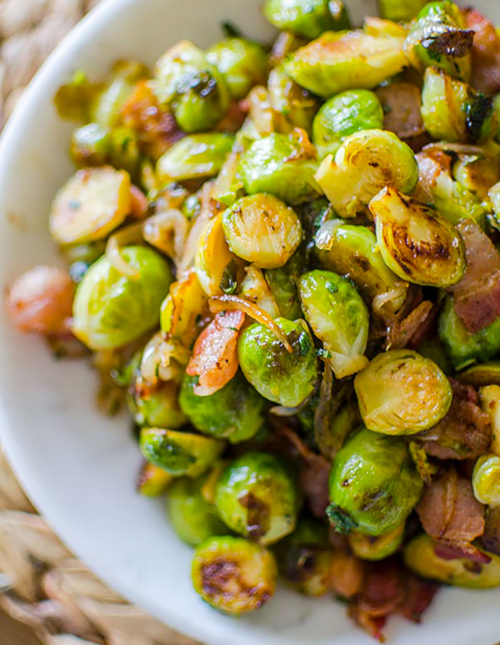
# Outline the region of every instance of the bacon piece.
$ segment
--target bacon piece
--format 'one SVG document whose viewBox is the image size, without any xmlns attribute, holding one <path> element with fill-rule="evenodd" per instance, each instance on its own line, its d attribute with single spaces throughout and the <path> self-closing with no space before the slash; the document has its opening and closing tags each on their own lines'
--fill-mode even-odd
<svg viewBox="0 0 500 645">
<path fill-rule="evenodd" d="M 471 52 L 473 65 L 472 83 L 475 88 L 487 95 L 493 95 L 500 91 L 500 39 L 493 24 L 482 15 L 477 9 L 470 8 L 465 10 L 465 19 L 467 28 L 471 29 L 475 32 L 473 44 Z"/>
<path fill-rule="evenodd" d="M 193 391 L 199 396 L 207 396 L 223 388 L 235 375 L 238 369 L 237 344 L 239 333 L 245 320 L 245 314 L 240 311 L 229 311 L 219 313 L 200 335 L 195 344 L 194 351 L 186 371 L 189 376 L 199 376 L 199 381 Z"/>
<path fill-rule="evenodd" d="M 403 604 L 400 610 L 404 617 L 413 622 L 420 623 L 424 613 L 430 606 L 440 586 L 437 582 L 422 579 L 408 572 L 405 572 L 405 596 Z"/>
<path fill-rule="evenodd" d="M 384 108 L 384 129 L 392 131 L 401 139 L 408 139 L 425 133 L 425 128 L 421 113 L 421 92 L 417 85 L 407 82 L 394 82 L 387 86 L 377 89 L 376 93 Z"/>
</svg>

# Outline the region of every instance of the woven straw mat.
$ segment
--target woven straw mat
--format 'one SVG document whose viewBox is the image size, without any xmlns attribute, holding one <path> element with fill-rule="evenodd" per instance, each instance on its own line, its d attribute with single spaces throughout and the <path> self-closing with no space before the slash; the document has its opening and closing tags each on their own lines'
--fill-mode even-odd
<svg viewBox="0 0 500 645">
<path fill-rule="evenodd" d="M 68 551 L 32 506 L 12 474 L 0 448 L 0 607 L 14 618 L 31 626 L 42 643 L 49 645 L 195 645 L 192 641 L 172 631 L 125 601 L 101 582 Z M 28 82 L 51 51 L 80 18 L 100 0 L 0 0 L 0 126 L 4 123 Z M 14 645 L 24 645 L 24 639 L 20 636 Z M 5 644 L 0 632 L 0 645 Z"/>
</svg>

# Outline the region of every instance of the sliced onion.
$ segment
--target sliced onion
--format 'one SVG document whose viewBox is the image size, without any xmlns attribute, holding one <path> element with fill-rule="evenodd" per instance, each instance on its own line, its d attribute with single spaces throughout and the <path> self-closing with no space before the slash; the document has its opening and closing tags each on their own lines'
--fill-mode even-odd
<svg viewBox="0 0 500 645">
<path fill-rule="evenodd" d="M 187 220 L 183 214 L 177 209 L 169 209 L 164 211 L 160 212 L 145 220 L 143 227 L 143 235 L 145 240 L 150 244 L 175 261 L 176 265 L 181 260 L 187 237 L 189 225 Z"/>
<path fill-rule="evenodd" d="M 139 275 L 139 271 L 124 260 L 120 251 L 121 247 L 134 243 L 138 243 L 142 241 L 142 224 L 138 223 L 126 227 L 118 231 L 110 237 L 107 244 L 105 253 L 112 266 L 119 272 L 133 279 L 138 279 Z"/>
</svg>

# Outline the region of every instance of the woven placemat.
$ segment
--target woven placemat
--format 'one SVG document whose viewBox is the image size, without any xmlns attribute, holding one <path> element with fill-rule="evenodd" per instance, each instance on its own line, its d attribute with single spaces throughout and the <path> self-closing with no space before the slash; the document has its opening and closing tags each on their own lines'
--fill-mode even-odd
<svg viewBox="0 0 500 645">
<path fill-rule="evenodd" d="M 100 581 L 79 561 L 75 559 L 33 507 L 17 482 L 0 448 L 0 607 L 16 619 L 31 626 L 42 642 L 52 645 L 195 645 L 192 641 L 174 632 L 124 600 Z M 0 0 L 0 124 L 4 123 L 29 81 L 51 51 L 64 36 L 99 0 Z"/>
</svg>

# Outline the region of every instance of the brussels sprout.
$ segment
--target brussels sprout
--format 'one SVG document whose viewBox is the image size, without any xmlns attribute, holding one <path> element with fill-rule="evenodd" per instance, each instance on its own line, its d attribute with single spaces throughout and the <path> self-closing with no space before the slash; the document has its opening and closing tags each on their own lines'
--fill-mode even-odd
<svg viewBox="0 0 500 645">
<path fill-rule="evenodd" d="M 464 19 L 459 8 L 452 2 L 446 0 L 427 4 L 420 12 L 410 31 L 405 43 L 406 54 L 413 67 L 422 72 L 427 67 L 436 67 L 453 76 L 468 81 L 471 73 L 471 59 L 470 52 L 473 43 L 474 31 L 464 29 Z"/>
<path fill-rule="evenodd" d="M 166 52 L 157 63 L 154 87 L 156 96 L 162 106 L 170 106 L 181 129 L 187 133 L 206 131 L 212 129 L 225 115 L 229 106 L 229 91 L 223 75 L 214 65 L 210 64 L 204 52 L 188 41 L 181 41 Z"/>
<path fill-rule="evenodd" d="M 438 556 L 435 551 L 435 544 L 431 537 L 425 534 L 421 534 L 411 540 L 404 550 L 404 560 L 407 567 L 421 577 L 436 580 L 444 584 L 468 588 L 485 589 L 500 586 L 500 557 L 489 553 L 492 562 L 486 563 L 473 562 L 469 559 L 444 559 Z"/>
<path fill-rule="evenodd" d="M 147 497 L 158 497 L 164 494 L 174 479 L 174 477 L 161 468 L 158 467 L 146 462 L 142 468 L 138 478 L 137 489 L 140 494 Z"/>
<path fill-rule="evenodd" d="M 189 418 L 194 427 L 205 434 L 220 438 L 228 438 L 231 443 L 236 443 L 250 439 L 256 434 L 263 424 L 263 409 L 266 403 L 255 390 L 246 381 L 239 372 L 235 377 L 221 389 L 208 396 L 199 396 L 193 393 L 194 388 L 197 383 L 198 377 L 185 376 L 182 387 L 179 401 L 182 409 Z"/>
<path fill-rule="evenodd" d="M 495 185 L 500 179 L 500 157 L 494 154 L 489 154 L 485 152 L 484 154 L 472 155 L 462 155 L 458 161 L 453 165 L 453 178 L 470 191 L 480 200 L 487 200 L 489 195 L 494 208 L 495 204 Z M 497 189 L 497 209 L 500 214 L 500 182 Z"/>
<path fill-rule="evenodd" d="M 485 386 L 500 386 L 500 361 L 496 360 L 486 363 L 473 366 L 461 372 L 457 377 L 460 382 L 470 385 L 476 388 L 481 388 Z M 500 401 L 500 388 L 497 392 Z"/>
<path fill-rule="evenodd" d="M 367 302 L 371 304 L 376 297 L 392 294 L 383 307 L 390 313 L 396 313 L 401 309 L 405 302 L 407 294 L 408 284 L 402 281 L 388 267 L 383 260 L 377 244 L 376 236 L 370 228 L 364 226 L 347 224 L 342 220 L 327 220 L 318 230 L 315 237 L 315 252 L 322 266 L 339 274 L 353 281 Z"/>
<path fill-rule="evenodd" d="M 207 59 L 210 64 L 216 67 L 225 79 L 231 97 L 236 100 L 243 99 L 253 86 L 265 84 L 268 72 L 268 54 L 260 44 L 236 37 L 229 37 L 212 46 L 207 52 Z"/>
<path fill-rule="evenodd" d="M 323 161 L 316 175 L 316 179 L 339 216 L 344 217 L 354 217 L 359 213 L 364 212 L 371 199 L 387 186 L 394 188 L 406 194 L 411 194 L 417 185 L 419 176 L 418 165 L 412 150 L 392 132 L 379 130 L 370 130 L 356 133 L 346 138 L 336 153 L 334 161 L 330 155 Z"/>
<path fill-rule="evenodd" d="M 327 534 L 325 525 L 310 519 L 302 518 L 299 522 L 295 531 L 281 543 L 277 547 L 276 552 L 280 574 L 286 583 L 297 591 L 306 595 L 316 597 L 323 595 L 331 590 L 331 582 L 333 553 L 328 544 Z"/>
<path fill-rule="evenodd" d="M 476 334 L 472 334 L 467 330 L 462 321 L 455 311 L 452 297 L 446 299 L 439 318 L 438 333 L 446 348 L 455 369 L 459 370 L 477 362 L 485 362 L 500 352 L 500 317 L 491 324 Z"/>
<path fill-rule="evenodd" d="M 375 220 L 377 241 L 383 260 L 392 271 L 402 279 L 424 286 L 447 288 L 459 282 L 462 278 L 466 270 L 465 247 L 462 238 L 456 228 L 433 208 L 406 196 L 391 188 L 385 188 L 368 205 Z"/>
<path fill-rule="evenodd" d="M 489 190 L 488 196 L 491 202 L 494 215 L 496 222 L 499 223 L 500 221 L 500 182 L 498 182 Z"/>
<path fill-rule="evenodd" d="M 198 477 L 208 470 L 225 449 L 225 443 L 219 440 L 187 432 L 150 428 L 142 428 L 140 435 L 140 449 L 142 454 L 147 461 L 175 476 Z"/>
<path fill-rule="evenodd" d="M 318 112 L 313 123 L 313 141 L 317 148 L 320 158 L 324 158 L 329 154 L 335 154 L 343 141 L 352 134 L 365 130 L 382 129 L 384 121 L 384 113 L 380 101 L 372 91 L 362 89 L 345 91 L 327 101 Z"/>
<path fill-rule="evenodd" d="M 376 38 L 358 30 L 347 32 L 326 32 L 321 37 L 295 52 L 287 64 L 286 68 L 291 77 L 300 85 L 312 92 L 325 98 L 329 98 L 345 90 L 352 89 L 373 89 L 383 81 L 401 72 L 407 64 L 406 56 L 403 51 L 403 38 L 385 36 Z"/>
<path fill-rule="evenodd" d="M 489 448 L 490 452 L 500 457 L 500 385 L 488 385 L 490 386 L 481 387 L 479 391 L 480 400 L 482 409 L 490 417 L 492 432 L 492 440 Z"/>
<path fill-rule="evenodd" d="M 245 190 L 249 195 L 257 193 L 268 193 L 275 196 L 292 205 L 306 201 L 317 195 L 318 191 L 314 178 L 317 167 L 317 162 L 309 151 L 297 137 L 275 133 L 254 142 L 247 151 L 243 153 L 239 166 L 239 170 Z"/>
<path fill-rule="evenodd" d="M 288 468 L 273 454 L 261 452 L 247 452 L 226 467 L 217 483 L 215 502 L 218 513 L 226 525 L 237 533 L 265 545 L 274 543 L 292 532 L 295 528 L 299 504 L 299 495 L 295 480 Z"/>
<path fill-rule="evenodd" d="M 436 139 L 442 139 L 452 143 L 458 142 L 471 144 L 478 143 L 483 143 L 494 136 L 498 128 L 498 124 L 494 111 L 492 99 L 476 93 L 471 87 L 435 68 L 427 68 L 424 81 L 421 112 L 425 127 L 431 136 Z"/>
<path fill-rule="evenodd" d="M 113 127 L 120 124 L 122 109 L 139 81 L 143 80 L 149 77 L 149 70 L 142 64 L 135 62 L 122 62 L 117 63 L 114 67 L 109 79 L 97 97 L 92 107 L 92 120 L 105 127 Z"/>
<path fill-rule="evenodd" d="M 300 247 L 284 266 L 277 269 L 267 270 L 265 273 L 265 277 L 279 310 L 281 316 L 290 320 L 295 320 L 303 317 L 297 286 L 298 279 L 304 271 L 304 265 L 305 259 Z"/>
<path fill-rule="evenodd" d="M 275 196 L 266 194 L 257 194 L 239 199 L 232 207 L 224 212 L 222 222 L 226 239 L 230 250 L 237 256 L 255 264 L 257 267 L 269 269 L 282 267 L 290 259 L 302 240 L 302 229 L 300 221 L 294 210 Z"/>
<path fill-rule="evenodd" d="M 347 533 L 354 530 L 370 536 L 381 536 L 394 530 L 403 523 L 419 500 L 423 489 L 423 483 L 416 469 L 406 441 L 401 438 L 388 436 L 361 429 L 347 441 L 335 458 L 330 475 L 329 486 L 331 504 L 327 510 L 327 514 L 337 531 Z"/>
<path fill-rule="evenodd" d="M 398 22 L 410 22 L 430 0 L 379 0 L 380 13 L 382 18 Z"/>
<path fill-rule="evenodd" d="M 76 70 L 71 80 L 59 88 L 54 98 L 54 103 L 60 118 L 72 121 L 85 123 L 91 120 L 91 111 L 92 105 L 99 91 L 99 86 L 90 82 L 83 70 Z"/>
<path fill-rule="evenodd" d="M 299 294 L 306 318 L 316 336 L 322 341 L 327 354 L 327 358 L 337 378 L 343 378 L 359 371 L 366 365 L 367 359 L 364 355 L 367 345 L 369 326 L 369 316 L 366 306 L 354 286 L 346 279 L 332 272 L 315 270 L 303 275 L 299 282 Z"/>
<path fill-rule="evenodd" d="M 365 369 L 356 376 L 354 384 L 360 408 L 361 415 L 366 426 L 373 431 L 391 435 L 410 435 L 430 428 L 437 424 L 448 412 L 452 399 L 452 391 L 449 381 L 435 363 L 411 350 L 402 349 L 390 351 L 380 354 L 367 365 Z"/>
<path fill-rule="evenodd" d="M 90 267 L 77 289 L 73 309 L 73 332 L 83 343 L 93 350 L 108 349 L 125 345 L 155 327 L 159 321 L 161 303 L 168 292 L 173 277 L 167 261 L 149 248 L 131 246 L 121 249 L 121 257 L 138 272 L 136 277 L 130 277 L 122 274 L 112 266 L 108 258 L 104 256 Z"/>
<path fill-rule="evenodd" d="M 84 243 L 106 238 L 116 228 L 122 224 L 131 209 L 131 182 L 128 173 L 108 167 L 79 170 L 58 193 L 51 207 L 49 226 L 52 237 L 61 245 Z"/>
<path fill-rule="evenodd" d="M 355 556 L 364 560 L 377 561 L 387 558 L 397 552 L 402 544 L 404 539 L 405 523 L 402 523 L 390 531 L 382 535 L 378 536 L 365 535 L 362 533 L 354 532 L 349 535 L 349 544 Z"/>
<path fill-rule="evenodd" d="M 205 229 L 202 233 L 198 245 L 198 250 L 195 257 L 195 269 L 200 284 L 205 293 L 209 296 L 218 296 L 223 294 L 224 278 L 227 273 L 228 267 L 232 267 L 236 271 L 242 262 L 237 256 L 230 251 L 224 234 L 223 223 L 223 214 L 221 213 L 210 220 Z"/>
<path fill-rule="evenodd" d="M 447 375 L 453 374 L 454 370 L 444 345 L 441 341 L 439 337 L 436 335 L 430 338 L 426 338 L 418 344 L 418 353 L 436 363 L 441 370 Z"/>
<path fill-rule="evenodd" d="M 475 465 L 472 478 L 472 482 L 475 498 L 482 504 L 496 506 L 500 506 L 500 456 L 493 454 L 486 454 L 479 457 Z"/>
<path fill-rule="evenodd" d="M 267 0 L 264 6 L 264 15 L 272 24 L 281 29 L 307 39 L 315 39 L 325 31 L 332 30 L 344 30 L 350 28 L 350 19 L 346 8 L 343 2 L 339 0 Z"/>
<path fill-rule="evenodd" d="M 186 423 L 187 417 L 181 410 L 178 403 L 179 387 L 175 381 L 164 382 L 154 386 L 144 384 L 139 370 L 135 370 L 127 394 L 127 402 L 129 410 L 136 424 L 140 426 L 175 429 L 179 428 Z"/>
<path fill-rule="evenodd" d="M 171 523 L 178 536 L 186 543 L 191 546 L 197 546 L 211 537 L 227 534 L 227 529 L 220 519 L 216 516 L 214 507 L 207 503 L 203 497 L 201 492 L 205 479 L 201 478 L 193 480 L 188 478 L 181 478 L 173 482 L 169 489 L 167 505 L 168 512 Z"/>
<path fill-rule="evenodd" d="M 72 134 L 70 145 L 70 155 L 73 161 L 77 166 L 82 167 L 102 166 L 108 163 L 110 144 L 110 136 L 111 130 L 96 123 L 90 123 L 74 130 Z"/>
<path fill-rule="evenodd" d="M 301 128 L 310 133 L 313 119 L 319 106 L 319 99 L 293 81 L 286 71 L 285 64 L 280 64 L 272 70 L 269 76 L 268 83 L 269 101 L 272 108 L 277 112 L 283 115 L 289 124 L 293 127 Z"/>
<path fill-rule="evenodd" d="M 195 590 L 204 600 L 217 610 L 230 614 L 243 614 L 260 608 L 270 600 L 275 593 L 277 578 L 277 566 L 273 555 L 261 546 L 241 538 L 226 537 L 214 537 L 201 544 L 195 551 L 192 568 L 192 579 Z"/>
<path fill-rule="evenodd" d="M 314 344 L 307 327 L 301 320 L 293 322 L 279 317 L 276 322 L 286 334 L 293 351 L 290 354 L 276 337 L 274 333 L 262 324 L 255 323 L 243 331 L 238 342 L 238 358 L 241 369 L 245 377 L 264 398 L 286 407 L 292 408 L 301 404 L 314 390 L 317 379 L 317 362 Z"/>
<path fill-rule="evenodd" d="M 161 181 L 182 181 L 207 178 L 217 175 L 220 171 L 227 156 L 231 151 L 234 141 L 234 135 L 219 133 L 210 133 L 187 136 L 176 143 L 157 161 L 157 174 Z"/>
</svg>

